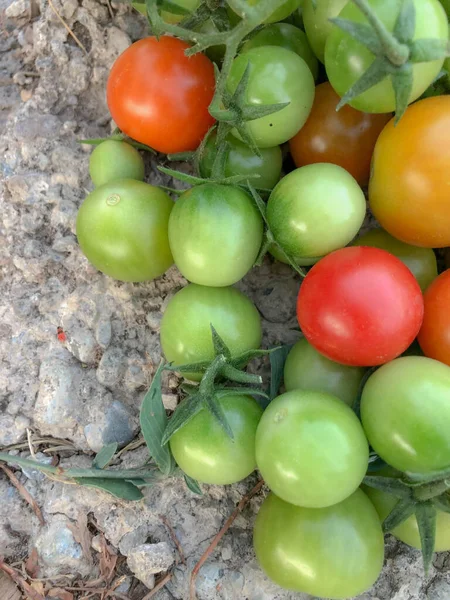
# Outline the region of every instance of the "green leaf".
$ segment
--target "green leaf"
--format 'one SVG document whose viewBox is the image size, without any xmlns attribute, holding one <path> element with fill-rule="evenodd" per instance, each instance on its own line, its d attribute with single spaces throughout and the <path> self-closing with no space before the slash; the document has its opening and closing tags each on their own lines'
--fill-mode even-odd
<svg viewBox="0 0 450 600">
<path fill-rule="evenodd" d="M 190 477 L 186 474 L 184 472 L 184 479 L 187 486 L 189 490 L 195 494 L 199 495 L 203 495 L 203 493 L 198 481 Z"/>
<path fill-rule="evenodd" d="M 172 161 L 173 162 L 187 162 L 193 160 L 195 157 L 195 152 L 193 151 L 187 151 L 185 152 L 181 152 L 173 154 L 168 154 L 167 156 L 168 160 Z"/>
<path fill-rule="evenodd" d="M 283 379 L 284 371 L 284 366 L 288 355 L 293 345 L 284 345 L 277 348 L 275 351 L 270 354 L 270 365 L 271 369 L 270 384 L 268 392 L 269 392 L 270 401 L 274 399 L 278 394 Z"/>
<path fill-rule="evenodd" d="M 404 43 L 410 42 L 414 36 L 416 23 L 416 12 L 413 0 L 403 0 L 399 14 L 394 28 L 393 33 L 399 42 Z"/>
<path fill-rule="evenodd" d="M 232 95 L 230 105 L 231 108 L 237 107 L 242 108 L 246 102 L 246 93 L 250 75 L 250 62 L 248 60 L 244 71 L 239 82 Z"/>
<path fill-rule="evenodd" d="M 259 147 L 257 146 L 254 138 L 250 131 L 247 128 L 244 122 L 234 125 L 243 142 L 251 149 L 254 154 L 260 158 L 262 157 L 261 151 Z"/>
<path fill-rule="evenodd" d="M 345 94 L 341 99 L 336 108 L 338 110 L 355 98 L 372 87 L 384 80 L 390 72 L 389 66 L 385 58 L 381 57 L 377 57 L 366 71 Z"/>
<path fill-rule="evenodd" d="M 220 370 L 220 374 L 225 378 L 229 380 L 237 383 L 248 384 L 252 385 L 255 384 L 257 385 L 262 383 L 262 377 L 258 375 L 251 374 L 243 371 L 229 364 L 225 364 Z"/>
<path fill-rule="evenodd" d="M 99 452 L 94 459 L 92 464 L 93 468 L 102 469 L 107 466 L 112 459 L 118 448 L 118 443 L 112 443 L 104 446 Z"/>
<path fill-rule="evenodd" d="M 386 534 L 394 529 L 409 518 L 415 512 L 416 508 L 416 504 L 410 499 L 400 499 L 394 507 L 390 514 L 387 516 L 383 522 L 383 530 Z"/>
<path fill-rule="evenodd" d="M 291 103 L 287 102 L 285 103 L 278 103 L 266 105 L 247 105 L 242 108 L 242 119 L 245 121 L 250 121 L 258 119 L 280 111 Z"/>
<path fill-rule="evenodd" d="M 231 363 L 234 367 L 239 368 L 243 368 L 250 360 L 266 356 L 277 350 L 278 346 L 277 348 L 265 349 L 252 349 L 244 352 L 236 357 L 232 358 Z"/>
<path fill-rule="evenodd" d="M 234 440 L 234 435 L 232 430 L 229 424 L 225 414 L 221 406 L 218 402 L 216 397 L 207 395 L 202 398 L 203 402 L 203 406 L 208 409 L 220 425 L 228 437 L 232 440 Z"/>
<path fill-rule="evenodd" d="M 206 179 L 187 174 L 177 170 L 161 166 L 157 166 L 159 171 L 176 179 L 192 185 L 199 185 L 204 183 L 208 181 Z"/>
<path fill-rule="evenodd" d="M 394 90 L 396 106 L 395 117 L 395 123 L 396 125 L 405 112 L 407 108 L 413 85 L 413 68 L 411 63 L 407 63 L 396 70 L 392 75 L 392 82 Z"/>
<path fill-rule="evenodd" d="M 248 180 L 247 182 L 247 186 L 258 209 L 261 215 L 266 226 L 268 227 L 268 223 L 266 215 L 266 205 L 256 190 Z"/>
<path fill-rule="evenodd" d="M 274 242 L 279 251 L 294 270 L 303 278 L 307 275 L 306 274 L 304 270 L 298 266 L 294 259 L 293 259 L 277 241 Z"/>
<path fill-rule="evenodd" d="M 210 323 L 210 329 L 211 327 L 213 345 L 216 357 L 221 354 L 224 355 L 227 359 L 231 359 L 231 353 L 229 349 L 217 331 L 214 327 L 212 323 Z"/>
<path fill-rule="evenodd" d="M 414 63 L 420 63 L 438 60 L 450 55 L 449 48 L 450 48 L 448 40 L 436 39 L 420 39 L 418 40 L 414 40 L 410 45 L 410 61 Z"/>
<path fill-rule="evenodd" d="M 421 542 L 422 553 L 425 575 L 428 575 L 434 552 L 435 547 L 436 529 L 436 518 L 437 516 L 436 509 L 432 502 L 425 502 L 417 505 L 415 513 L 419 531 Z"/>
<path fill-rule="evenodd" d="M 184 15 L 189 16 L 191 13 L 187 9 L 176 3 L 173 3 L 169 0 L 157 0 L 157 3 L 160 9 L 171 14 L 178 15 Z"/>
<path fill-rule="evenodd" d="M 329 19 L 332 23 L 348 34 L 353 38 L 362 44 L 371 51 L 374 55 L 378 56 L 382 54 L 383 48 L 378 36 L 370 25 L 363 23 L 358 23 L 350 20 L 339 18 Z"/>
<path fill-rule="evenodd" d="M 366 476 L 363 481 L 364 484 L 368 486 L 388 493 L 400 499 L 412 499 L 412 490 L 406 483 L 399 479 L 395 478 L 379 476 Z"/>
<path fill-rule="evenodd" d="M 155 484 L 155 483 L 159 478 L 154 477 L 156 478 L 154 479 L 145 479 L 147 480 L 141 479 L 127 479 L 126 481 L 133 484 L 134 486 L 141 487 L 149 487 Z"/>
<path fill-rule="evenodd" d="M 211 361 L 201 361 L 201 362 L 182 365 L 177 365 L 167 364 L 163 369 L 173 372 L 187 373 L 194 372 L 202 372 L 206 370 L 209 365 Z"/>
<path fill-rule="evenodd" d="M 173 435 L 193 418 L 203 408 L 200 394 L 198 394 L 187 398 L 180 403 L 172 415 L 167 425 L 162 438 L 162 444 L 165 445 Z"/>
<path fill-rule="evenodd" d="M 131 501 L 140 501 L 143 497 L 142 492 L 134 485 L 128 481 L 122 480 L 115 480 L 100 478 L 91 478 L 87 479 L 81 478 L 75 478 L 75 481 L 79 484 L 88 487 L 93 487 L 105 491 L 118 498 Z"/>
<path fill-rule="evenodd" d="M 266 400 L 269 400 L 267 393 L 257 388 L 246 387 L 216 387 L 215 392 L 218 398 L 221 398 L 238 394 L 239 395 L 244 395 L 257 396 L 262 398 Z"/>
<path fill-rule="evenodd" d="M 447 513 L 450 513 L 450 498 L 448 494 L 442 494 L 442 495 L 438 497 L 433 499 L 433 503 L 437 509 Z"/>
<path fill-rule="evenodd" d="M 140 422 L 143 435 L 151 457 L 153 458 L 161 472 L 168 476 L 174 468 L 174 461 L 169 447 L 164 445 L 162 441 L 167 424 L 167 418 L 162 399 L 161 386 L 161 375 L 163 368 L 163 364 L 161 364 L 154 375 L 152 383 L 142 402 L 140 413 Z"/>
</svg>

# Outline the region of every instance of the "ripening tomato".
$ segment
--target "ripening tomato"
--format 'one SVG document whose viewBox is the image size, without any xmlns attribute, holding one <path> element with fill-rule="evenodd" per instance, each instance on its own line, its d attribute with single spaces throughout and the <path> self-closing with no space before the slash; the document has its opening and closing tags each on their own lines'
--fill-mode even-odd
<svg viewBox="0 0 450 600">
<path fill-rule="evenodd" d="M 90 155 L 89 170 L 92 181 L 96 187 L 118 179 L 129 179 L 144 180 L 145 172 L 144 162 L 138 150 L 126 142 L 111 139 L 103 142 L 96 147 Z"/>
<path fill-rule="evenodd" d="M 373 366 L 382 364 L 396 358 L 408 348 L 418 333 L 423 319 L 423 298 L 419 285 L 411 272 L 398 258 L 381 249 L 369 247 L 347 247 L 331 253 L 311 268 L 301 285 L 297 305 L 298 321 L 305 337 L 318 351 L 334 361 L 353 366 Z"/>
<path fill-rule="evenodd" d="M 187 58 L 184 52 L 190 46 L 179 39 L 163 35 L 159 40 L 155 37 L 148 37 L 135 42 L 121 54 L 112 67 L 107 84 L 107 101 L 112 117 L 119 128 L 128 136 L 161 152 L 172 153 L 195 150 L 214 121 L 207 109 L 213 97 L 215 83 L 213 63 L 202 53 Z"/>
<path fill-rule="evenodd" d="M 359 486 L 367 470 L 369 454 L 368 444 L 360 422 L 351 408 L 336 397 L 327 393 L 297 389 L 278 396 L 269 405 L 263 414 L 256 433 L 256 461 L 262 476 L 271 490 L 286 502 L 300 506 L 318 508 L 336 504 L 352 494 Z"/>
<path fill-rule="evenodd" d="M 331 163 L 341 166 L 346 170 L 357 180 L 360 185 L 366 185 L 369 180 L 371 159 L 377 138 L 389 119 L 389 115 L 380 115 L 363 113 L 347 105 L 336 111 L 336 107 L 340 99 L 329 83 L 325 82 L 317 86 L 313 107 L 307 121 L 296 135 L 289 142 L 290 152 L 297 167 L 315 163 Z"/>
<path fill-rule="evenodd" d="M 298 507 L 285 502 L 273 494 L 269 494 L 262 505 L 255 521 L 254 534 L 254 546 L 257 559 L 266 574 L 279 586 L 313 596 L 339 600 L 358 596 L 372 586 L 381 572 L 384 558 L 384 538 L 379 517 L 372 503 L 360 489 L 346 499 L 330 507 L 317 509 Z"/>
<path fill-rule="evenodd" d="M 373 449 L 385 462 L 399 471 L 425 474 L 438 470 L 447 468 L 450 464 L 450 367 L 435 360 L 419 356 L 408 356 L 399 358 L 384 365 L 372 374 L 364 387 L 361 400 L 361 418 L 365 432 Z"/>
<path fill-rule="evenodd" d="M 450 269 L 442 273 L 429 287 L 424 296 L 424 302 L 425 308 L 423 324 L 418 336 L 418 340 L 422 350 L 426 356 L 440 361 L 450 366 Z"/>
<path fill-rule="evenodd" d="M 450 96 L 440 96 L 425 99 L 411 105 L 397 125 L 392 121 L 388 124 L 380 135 L 375 147 L 371 177 L 369 187 L 369 202 L 374 215 L 383 227 L 395 237 L 407 243 L 430 248 L 450 246 L 450 203 L 449 199 L 450 177 Z"/>
<path fill-rule="evenodd" d="M 333 24 L 329 19 L 337 17 L 339 13 L 349 0 L 305 0 L 302 11 L 303 20 L 306 34 L 313 50 L 318 59 L 323 63 L 324 59 L 325 44 L 328 36 L 333 28 Z"/>
</svg>

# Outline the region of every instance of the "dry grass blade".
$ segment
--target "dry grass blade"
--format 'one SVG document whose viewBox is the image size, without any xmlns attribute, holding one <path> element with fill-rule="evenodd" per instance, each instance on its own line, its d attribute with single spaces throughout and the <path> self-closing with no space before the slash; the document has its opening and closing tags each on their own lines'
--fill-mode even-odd
<svg viewBox="0 0 450 600">
<path fill-rule="evenodd" d="M 114 553 L 112 549 L 107 543 L 105 537 L 101 533 L 100 538 L 101 552 L 99 568 L 100 568 L 100 573 L 104 581 L 108 583 L 112 580 L 117 562 L 118 556 Z"/>
<path fill-rule="evenodd" d="M 160 591 L 168 582 L 171 579 L 172 575 L 171 573 L 168 573 L 165 577 L 158 582 L 155 586 L 142 600 L 150 600 L 150 598 L 154 597 L 158 591 Z"/>
<path fill-rule="evenodd" d="M 51 588 L 47 593 L 47 598 L 59 598 L 62 600 L 74 600 L 74 595 L 70 592 L 62 588 Z"/>
<path fill-rule="evenodd" d="M 254 495 L 258 493 L 264 485 L 264 481 L 260 480 L 252 489 L 250 492 L 243 497 L 232 514 L 227 520 L 224 525 L 215 537 L 194 568 L 191 575 L 190 588 L 190 600 L 196 600 L 196 579 L 200 569 L 215 549 L 220 541 L 237 517 L 242 511 Z"/>
<path fill-rule="evenodd" d="M 92 536 L 89 531 L 87 525 L 87 518 L 86 514 L 80 514 L 75 524 L 69 524 L 68 527 L 72 533 L 75 539 L 81 546 L 85 557 L 91 565 L 93 561 L 91 549 Z"/>
<path fill-rule="evenodd" d="M 35 579 L 38 577 L 39 570 L 38 563 L 38 553 L 36 548 L 33 548 L 25 563 L 25 570 L 27 574 L 28 574 L 30 578 Z"/>
<path fill-rule="evenodd" d="M 14 569 L 9 566 L 0 559 L 0 570 L 7 574 L 18 586 L 22 589 L 25 596 L 31 600 L 45 600 L 45 597 L 28 584 L 22 576 Z"/>
<path fill-rule="evenodd" d="M 19 493 L 24 499 L 31 507 L 42 525 L 46 524 L 41 511 L 35 500 L 28 491 L 19 481 L 12 471 L 6 466 L 0 463 L 0 469 L 2 469 L 8 477 L 13 485 L 15 486 Z"/>
<path fill-rule="evenodd" d="M 84 51 L 87 56 L 88 52 L 85 47 L 61 16 L 55 6 L 53 2 L 53 0 L 48 0 L 50 6 L 53 11 L 68 32 L 73 38 L 79 47 Z"/>
<path fill-rule="evenodd" d="M 185 565 L 186 563 L 183 551 L 179 541 L 170 523 L 167 518 L 163 515 L 160 515 L 160 518 L 163 523 L 167 528 L 169 532 L 171 538 L 176 547 L 182 564 Z"/>
</svg>

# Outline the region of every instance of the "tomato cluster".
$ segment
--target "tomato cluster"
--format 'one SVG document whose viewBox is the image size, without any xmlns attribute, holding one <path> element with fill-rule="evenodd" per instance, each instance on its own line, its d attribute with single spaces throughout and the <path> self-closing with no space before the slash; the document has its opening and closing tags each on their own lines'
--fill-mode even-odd
<svg viewBox="0 0 450 600">
<path fill-rule="evenodd" d="M 448 52 L 448 19 L 440 0 L 246 0 L 218 2 L 217 12 L 198 0 L 173 0 L 159 12 L 149 4 L 135 3 L 148 16 L 157 34 L 132 44 L 112 66 L 107 85 L 107 103 L 120 133 L 99 144 L 90 157 L 90 174 L 95 187 L 78 210 L 77 233 L 80 247 L 91 263 L 106 275 L 123 281 L 142 282 L 161 276 L 174 263 L 188 283 L 167 302 L 161 325 L 161 346 L 166 360 L 186 377 L 185 397 L 174 415 L 166 441 L 177 464 L 188 477 L 206 484 L 234 484 L 258 469 L 271 491 L 259 510 L 254 529 L 254 551 L 264 571 L 280 586 L 320 597 L 350 598 L 369 589 L 381 571 L 384 556 L 383 527 L 408 544 L 423 549 L 426 566 L 434 550 L 450 550 L 450 498 L 447 494 L 450 460 L 450 269 L 439 274 L 435 251 L 450 246 L 450 95 L 435 95 L 434 80 L 443 67 Z M 262 327 L 260 315 L 252 301 L 234 287 L 267 252 L 304 276 L 297 299 L 297 318 L 303 336 L 290 350 L 284 365 L 284 392 L 261 405 L 247 384 L 258 377 L 243 371 L 250 359 L 261 355 Z M 173 201 L 168 189 L 144 183 L 143 144 L 174 159 L 193 159 L 194 175 L 166 170 L 193 185 Z M 361 231 L 367 213 L 366 198 L 371 212 L 382 227 Z M 376 477 L 367 475 L 373 461 L 384 467 Z"/>
</svg>

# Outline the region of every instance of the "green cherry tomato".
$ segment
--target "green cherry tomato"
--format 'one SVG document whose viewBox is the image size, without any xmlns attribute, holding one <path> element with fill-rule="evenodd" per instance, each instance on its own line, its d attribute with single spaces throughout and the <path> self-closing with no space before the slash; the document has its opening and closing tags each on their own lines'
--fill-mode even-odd
<svg viewBox="0 0 450 600">
<path fill-rule="evenodd" d="M 251 106 L 261 106 L 282 103 L 289 104 L 277 112 L 246 122 L 246 128 L 253 137 L 257 146 L 263 148 L 271 147 L 284 143 L 296 134 L 305 122 L 311 110 L 315 94 L 314 79 L 308 66 L 302 58 L 290 50 L 282 47 L 270 46 L 264 46 L 251 49 L 235 58 L 227 82 L 228 91 L 233 94 L 249 63 L 249 81 L 246 89 L 245 100 Z"/>
<path fill-rule="evenodd" d="M 448 18 L 450 19 L 450 0 L 440 0 L 441 3 L 443 7 L 446 12 Z"/>
<path fill-rule="evenodd" d="M 302 13 L 305 31 L 310 44 L 317 58 L 323 63 L 324 59 L 325 43 L 333 27 L 330 19 L 337 17 L 340 12 L 349 0 L 304 0 Z"/>
<path fill-rule="evenodd" d="M 367 440 L 359 420 L 350 408 L 336 397 L 323 392 L 295 390 L 281 395 L 271 402 L 265 411 L 258 427 L 256 438 L 256 457 L 258 468 L 270 489 L 286 502 L 304 507 L 319 508 L 338 503 L 350 495 L 357 489 L 366 473 L 369 453 Z"/>
<path fill-rule="evenodd" d="M 138 151 L 132 146 L 124 141 L 106 140 L 97 146 L 90 155 L 89 169 L 91 178 L 96 187 L 120 179 L 134 179 L 142 181 L 145 175 L 144 161 Z"/>
<path fill-rule="evenodd" d="M 170 438 L 170 447 L 177 464 L 186 474 L 202 483 L 224 485 L 235 483 L 245 478 L 256 468 L 255 449 L 254 443 L 256 430 L 263 411 L 257 402 L 251 396 L 237 395 L 225 397 L 219 400 L 219 404 L 234 435 L 234 439 L 230 439 L 215 417 L 204 408 Z"/>
<path fill-rule="evenodd" d="M 191 188 L 179 197 L 176 202 L 169 220 L 169 241 L 174 260 L 181 273 L 190 281 L 202 285 L 221 287 L 231 285 L 239 280 L 249 271 L 258 255 L 263 235 L 263 225 L 262 218 L 252 198 L 242 188 L 209 183 Z"/>
<path fill-rule="evenodd" d="M 88 195 L 79 209 L 76 225 L 76 232 L 81 249 L 90 262 L 100 271 L 113 278 L 123 281 L 139 282 L 153 279 L 163 274 L 174 262 L 169 246 L 168 231 L 169 218 L 173 203 L 169 196 L 157 187 L 131 179 L 122 179 L 100 186 Z"/>
<path fill-rule="evenodd" d="M 344 246 L 352 240 L 359 230 L 365 217 L 366 205 L 364 194 L 354 178 L 346 171 L 337 165 L 326 163 L 318 163 L 296 169 L 283 178 L 272 191 L 267 206 L 267 220 L 275 239 L 297 264 L 305 264 L 302 260 L 320 257 Z"/>
<path fill-rule="evenodd" d="M 332 394 L 350 406 L 354 404 L 357 397 L 360 384 L 365 372 L 363 368 L 346 366 L 332 361 L 319 353 L 306 339 L 302 337 L 293 347 L 289 353 L 284 367 L 284 382 L 286 390 L 290 391 L 295 389 L 310 390 Z"/>
<path fill-rule="evenodd" d="M 418 356 L 409 356 L 399 358 L 384 365 L 371 375 L 364 388 L 361 400 L 361 417 L 364 429 L 371 445 L 377 454 L 388 464 L 402 472 L 427 473 L 450 466 L 450 367 L 432 359 Z"/>
<path fill-rule="evenodd" d="M 261 156 L 257 156 L 246 144 L 232 135 L 229 135 L 226 140 L 229 146 L 228 151 L 228 155 L 225 163 L 224 174 L 227 177 L 238 175 L 250 176 L 256 174 L 260 177 L 251 181 L 255 188 L 272 189 L 279 180 L 282 166 L 282 155 L 280 147 L 276 146 L 271 148 L 262 148 L 260 151 Z M 202 177 L 211 177 L 212 169 L 216 155 L 216 144 L 217 136 L 214 131 L 208 138 L 205 147 L 204 151 L 200 159 L 200 173 Z"/>
<path fill-rule="evenodd" d="M 267 23 L 272 23 L 283 20 L 290 15 L 293 11 L 297 9 L 300 5 L 301 0 L 286 0 L 283 4 L 272 13 L 264 22 Z M 238 15 L 240 14 L 240 3 L 235 0 L 228 0 L 227 4 L 229 5 L 234 12 Z M 261 0 L 245 0 L 249 7 L 256 6 L 260 3 Z"/>
<path fill-rule="evenodd" d="M 375 57 L 369 50 L 338 27 L 333 28 L 327 39 L 325 51 L 325 64 L 329 81 L 337 93 L 341 96 L 360 78 L 373 62 Z M 445 12 L 438 0 L 414 0 L 416 12 L 414 40 L 423 39 L 448 40 L 448 22 Z M 396 103 L 391 78 L 387 78 L 353 99 L 349 104 L 362 112 L 377 113 L 387 113 L 395 110 Z M 429 62 L 415 63 L 413 67 L 413 84 L 409 97 L 408 104 L 421 96 L 440 72 L 444 59 Z M 389 31 L 393 30 L 404 0 L 369 0 L 370 5 Z M 359 23 L 368 23 L 356 4 L 349 2 L 339 14 L 339 18 L 346 19 Z"/>
<path fill-rule="evenodd" d="M 161 323 L 161 344 L 166 359 L 176 365 L 190 364 L 215 358 L 211 332 L 212 324 L 230 350 L 232 356 L 260 347 L 262 336 L 261 321 L 258 311 L 252 302 L 238 290 L 232 287 L 215 288 L 190 284 L 175 294 L 168 304 Z M 201 380 L 201 373 L 184 374 L 189 379 L 196 381 Z"/>
<path fill-rule="evenodd" d="M 280 46 L 292 51 L 299 55 L 307 64 L 315 80 L 317 79 L 318 73 L 318 61 L 311 48 L 304 32 L 299 28 L 287 23 L 275 23 L 265 27 L 254 34 L 243 44 L 242 53 L 254 48 L 264 46 Z"/>
<path fill-rule="evenodd" d="M 438 276 L 437 267 L 437 261 L 433 250 L 429 248 L 425 248 L 409 245 L 395 238 L 381 228 L 370 230 L 355 240 L 352 245 L 359 246 L 370 246 L 384 249 L 399 258 L 410 270 L 417 280 L 422 290 L 425 291 L 428 286 Z"/>
<path fill-rule="evenodd" d="M 357 490 L 347 499 L 330 507 L 317 509 L 294 506 L 271 494 L 264 500 L 256 519 L 254 529 L 254 546 L 257 559 L 265 572 L 275 583 L 284 588 L 318 597 L 338 600 L 354 597 L 369 589 L 377 579 L 382 569 L 384 557 L 384 538 L 379 518 L 373 505 L 361 490 Z"/>
<path fill-rule="evenodd" d="M 389 515 L 397 504 L 399 500 L 386 492 L 366 486 L 364 486 L 364 491 L 375 507 L 382 522 Z M 421 541 L 417 521 L 414 514 L 405 521 L 389 532 L 391 534 L 398 539 L 407 544 L 421 550 Z M 435 552 L 450 551 L 450 514 L 437 509 Z"/>
</svg>

